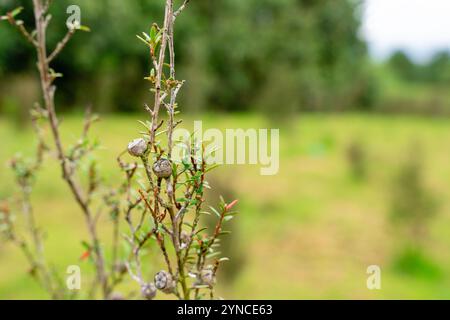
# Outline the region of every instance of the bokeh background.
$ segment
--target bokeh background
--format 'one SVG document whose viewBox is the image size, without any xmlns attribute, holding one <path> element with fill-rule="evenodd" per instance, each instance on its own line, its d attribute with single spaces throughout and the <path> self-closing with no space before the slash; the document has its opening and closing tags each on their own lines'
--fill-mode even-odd
<svg viewBox="0 0 450 320">
<path fill-rule="evenodd" d="M 240 215 L 232 224 L 233 234 L 225 243 L 225 253 L 233 259 L 222 271 L 219 291 L 226 298 L 273 299 L 334 298 L 341 299 L 450 298 L 450 59 L 445 0 L 422 1 L 386 0 L 192 0 L 188 10 L 177 20 L 176 47 L 178 77 L 188 80 L 179 97 L 185 127 L 190 128 L 194 119 L 202 119 L 204 128 L 280 128 L 280 172 L 274 176 L 260 176 L 258 166 L 222 166 L 209 180 L 214 189 L 208 196 L 214 202 L 221 193 L 228 199 L 238 198 Z M 142 103 L 151 101 L 148 85 L 143 79 L 149 72 L 148 53 L 134 35 L 148 29 L 153 21 L 161 21 L 162 1 L 150 0 L 56 0 L 53 5 L 49 41 L 52 47 L 65 33 L 66 8 L 70 3 L 81 6 L 82 24 L 90 27 L 93 32 L 77 34 L 53 67 L 65 77 L 58 81 L 57 106 L 63 121 L 61 127 L 65 143 L 73 143 L 81 131 L 82 112 L 90 103 L 103 119 L 93 129 L 102 146 L 97 155 L 105 182 L 114 183 L 120 175 L 114 158 L 140 130 L 137 120 L 146 118 Z M 7 162 L 15 154 L 31 154 L 35 144 L 27 112 L 40 95 L 32 48 L 5 22 L 0 27 L 0 201 L 13 197 L 17 190 Z M 82 218 L 62 181 L 56 161 L 48 158 L 35 185 L 32 199 L 39 224 L 46 232 L 46 252 L 55 269 L 64 276 L 67 265 L 78 264 L 89 271 L 78 259 L 83 249 L 80 241 L 87 237 Z M 0 242 L 0 298 L 48 298 L 29 275 L 24 257 L 11 244 Z M 0 14 L 23 4 L 25 11 L 20 15 L 27 25 L 33 22 L 29 1 L 0 0 Z M 379 265 L 382 272 L 382 290 L 367 290 L 368 265 Z M 151 270 L 153 258 L 150 252 L 147 260 Z"/>
</svg>

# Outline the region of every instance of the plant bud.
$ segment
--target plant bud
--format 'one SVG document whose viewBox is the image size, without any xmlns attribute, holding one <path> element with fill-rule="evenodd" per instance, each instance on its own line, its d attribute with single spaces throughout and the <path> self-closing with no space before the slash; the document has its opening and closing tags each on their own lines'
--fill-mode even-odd
<svg viewBox="0 0 450 320">
<path fill-rule="evenodd" d="M 200 274 L 200 279 L 202 284 L 210 286 L 213 286 L 215 283 L 215 278 L 213 270 L 209 269 L 203 269 Z"/>
<path fill-rule="evenodd" d="M 180 243 L 181 249 L 182 249 L 186 248 L 191 240 L 189 233 L 183 230 L 180 235 Z"/>
<path fill-rule="evenodd" d="M 165 271 L 159 271 L 155 276 L 155 280 L 154 278 L 156 288 L 167 294 L 169 294 L 173 292 L 175 287 L 175 282 L 172 277 L 171 274 Z"/>
<path fill-rule="evenodd" d="M 155 285 L 152 283 L 147 283 L 142 285 L 141 286 L 141 291 L 142 297 L 148 300 L 152 300 L 156 295 L 157 290 L 156 289 Z"/>
<path fill-rule="evenodd" d="M 129 143 L 127 148 L 130 155 L 137 157 L 140 157 L 144 155 L 147 150 L 148 145 L 146 141 L 142 138 L 137 138 L 139 139 L 135 139 Z"/>
<path fill-rule="evenodd" d="M 170 160 L 164 159 L 160 158 L 162 159 L 157 160 L 153 165 L 153 171 L 158 178 L 165 178 L 165 179 L 170 177 L 172 173 L 172 165 Z"/>
</svg>

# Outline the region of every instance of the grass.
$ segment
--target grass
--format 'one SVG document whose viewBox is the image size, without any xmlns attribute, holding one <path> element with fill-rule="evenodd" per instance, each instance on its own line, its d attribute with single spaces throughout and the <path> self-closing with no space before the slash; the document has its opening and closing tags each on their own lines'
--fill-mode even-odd
<svg viewBox="0 0 450 320">
<path fill-rule="evenodd" d="M 244 254 L 243 263 L 234 266 L 235 281 L 224 281 L 219 291 L 225 298 L 248 299 L 316 298 L 357 299 L 380 298 L 433 299 L 450 298 L 450 224 L 450 119 L 350 114 L 318 115 L 300 115 L 280 129 L 280 172 L 275 176 L 260 176 L 258 166 L 224 166 L 218 169 L 211 182 L 220 181 L 221 189 L 216 192 L 232 192 L 240 200 L 238 209 L 241 213 L 238 218 L 235 233 L 239 240 L 234 246 L 230 255 Z M 405 158 L 411 141 L 419 141 L 425 154 L 426 184 L 440 201 L 440 212 L 431 225 L 430 236 L 425 246 L 427 265 L 438 266 L 442 273 L 437 281 L 435 277 L 417 277 L 403 273 L 398 266 L 399 245 L 403 240 L 391 227 L 388 220 L 389 206 L 389 190 L 393 177 Z M 33 198 L 39 223 L 46 231 L 47 254 L 62 276 L 69 264 L 79 264 L 83 272 L 90 273 L 89 266 L 78 259 L 82 251 L 80 240 L 86 238 L 81 214 L 67 192 L 67 188 L 59 179 L 60 174 L 55 160 L 48 159 L 35 187 Z M 115 182 L 119 175 L 114 158 L 130 140 L 138 136 L 137 115 L 127 116 L 108 116 L 95 126 L 94 135 L 101 140 L 103 147 L 97 155 L 106 182 Z M 18 251 L 9 244 L 0 243 L 0 299 L 47 297 L 28 275 L 25 260 Z M 17 128 L 4 118 L 0 120 L 0 154 L 0 200 L 13 195 L 15 188 L 11 173 L 5 164 L 12 155 L 21 150 L 26 154 L 30 153 L 34 144 L 30 130 Z M 204 128 L 256 128 L 269 126 L 263 118 L 247 114 L 224 115 L 202 115 Z M 368 155 L 368 177 L 363 181 L 352 179 L 345 149 L 355 140 L 363 143 Z M 367 267 L 373 264 L 380 265 L 382 272 L 382 289 L 371 291 L 366 288 Z M 62 124 L 64 141 L 74 142 L 80 130 L 78 116 L 66 116 Z M 152 270 L 157 269 L 149 252 L 148 264 Z M 194 118 L 186 118 L 185 127 L 190 127 Z M 106 216 L 101 222 L 108 225 Z"/>
</svg>

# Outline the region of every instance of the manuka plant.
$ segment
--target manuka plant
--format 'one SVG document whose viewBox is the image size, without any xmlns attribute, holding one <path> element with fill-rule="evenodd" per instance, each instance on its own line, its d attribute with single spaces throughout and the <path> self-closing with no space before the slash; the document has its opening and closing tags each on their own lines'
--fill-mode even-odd
<svg viewBox="0 0 450 320">
<path fill-rule="evenodd" d="M 177 95 L 185 82 L 177 79 L 175 69 L 174 28 L 176 19 L 190 1 L 185 0 L 178 9 L 174 11 L 174 0 L 166 0 L 163 26 L 153 24 L 148 34 L 144 33 L 137 37 L 148 47 L 151 64 L 150 74 L 146 78 L 149 82 L 154 96 L 153 107 L 145 106 L 150 116 L 150 121 L 141 122 L 146 128 L 141 137 L 130 142 L 127 149 L 130 155 L 139 159 L 137 163 L 124 162 L 122 153 L 118 160 L 126 178 L 123 190 L 128 203 L 124 211 L 131 232 L 124 237 L 131 247 L 130 254 L 133 258 L 127 265 L 129 273 L 140 286 L 143 297 L 147 299 L 154 298 L 158 290 L 166 294 L 172 294 L 181 299 L 198 299 L 207 296 L 213 299 L 217 271 L 221 262 L 228 259 L 224 257 L 220 258 L 219 245 L 220 237 L 228 232 L 222 229 L 224 223 L 233 218 L 235 213 L 232 209 L 237 200 L 228 204 L 222 199 L 218 208 L 203 209 L 205 188 L 209 188 L 206 178 L 207 172 L 216 166 L 207 164 L 207 156 L 204 146 L 196 141 L 179 141 L 185 152 L 180 162 L 173 155 L 174 144 L 173 131 L 182 121 L 174 119 L 177 114 Z M 166 269 L 158 272 L 153 279 L 147 279 L 142 271 L 141 250 L 150 241 L 156 242 Z M 206 228 L 202 228 L 202 217 L 206 214 L 217 214 L 217 222 L 212 235 L 206 235 Z M 137 188 L 133 187 L 139 170 L 144 171 L 145 181 L 139 181 Z M 160 118 L 160 111 L 165 111 L 167 115 L 166 125 Z M 159 139 L 165 135 L 166 140 Z"/>
<path fill-rule="evenodd" d="M 51 52 L 47 51 L 47 29 L 51 19 L 49 12 L 52 0 L 33 0 L 33 6 L 35 23 L 33 31 L 29 32 L 23 21 L 17 19 L 23 8 L 15 9 L 0 18 L 18 29 L 36 51 L 36 60 L 43 100 L 31 109 L 31 118 L 37 142 L 35 156 L 27 159 L 17 156 L 11 162 L 20 191 L 18 205 L 14 200 L 0 204 L 0 229 L 3 235 L 22 250 L 30 265 L 30 273 L 54 299 L 75 298 L 77 291 L 70 290 L 55 268 L 48 262 L 44 248 L 44 232 L 38 224 L 37 215 L 33 209 L 31 194 L 43 161 L 49 156 L 56 156 L 60 166 L 61 175 L 84 218 L 89 239 L 81 241 L 85 249 L 81 257 L 92 262 L 95 272 L 89 288 L 87 298 L 120 299 L 125 298 L 115 288 L 126 279 L 127 272 L 139 285 L 142 298 L 153 299 L 159 291 L 184 299 L 215 298 L 216 272 L 221 262 L 227 260 L 218 250 L 221 236 L 227 234 L 222 225 L 236 214 L 233 210 L 237 200 L 227 204 L 222 198 L 217 208 L 204 209 L 204 192 L 209 187 L 205 175 L 216 166 L 207 164 L 205 147 L 196 141 L 182 141 L 185 151 L 182 161 L 177 161 L 172 153 L 176 143 L 173 138 L 174 129 L 182 122 L 175 119 L 177 112 L 177 95 L 185 82 L 177 79 L 175 71 L 174 30 L 175 21 L 188 4 L 186 0 L 175 10 L 173 0 L 166 0 L 164 21 L 161 27 L 156 24 L 151 25 L 150 33 L 137 37 L 146 44 L 151 60 L 151 71 L 146 79 L 151 85 L 154 99 L 152 107 L 146 106 L 150 119 L 141 123 L 146 127 L 141 137 L 129 143 L 127 151 L 136 161 L 124 160 L 125 151 L 116 159 L 125 178 L 116 189 L 102 184 L 96 163 L 90 155 L 99 145 L 90 138 L 89 132 L 92 124 L 98 119 L 88 108 L 79 140 L 73 145 L 66 145 L 61 136 L 59 122 L 54 99 L 56 90 L 55 80 L 63 76 L 52 69 L 51 65 L 77 31 L 90 31 L 87 27 L 78 24 L 70 25 L 67 33 Z M 105 212 L 109 212 L 113 226 L 112 254 L 105 255 L 106 246 L 99 238 L 99 217 Z M 142 270 L 144 266 L 155 267 L 157 261 L 143 261 L 143 250 L 152 247 L 154 242 L 165 268 L 149 279 Z M 212 234 L 206 234 L 206 228 L 202 227 L 202 218 L 204 214 L 217 215 L 217 222 Z M 18 217 L 15 211 L 22 211 L 26 229 L 20 228 L 16 221 Z M 128 249 L 125 254 L 119 250 L 122 234 Z M 160 118 L 160 112 L 165 110 L 167 114 L 166 124 Z M 128 231 L 121 231 L 123 223 Z M 165 135 L 167 140 L 159 140 Z"/>
</svg>

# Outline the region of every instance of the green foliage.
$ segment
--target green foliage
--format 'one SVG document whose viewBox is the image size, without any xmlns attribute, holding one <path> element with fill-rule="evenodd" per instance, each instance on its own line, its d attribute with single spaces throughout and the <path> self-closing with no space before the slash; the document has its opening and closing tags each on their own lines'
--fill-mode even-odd
<svg viewBox="0 0 450 320">
<path fill-rule="evenodd" d="M 416 74 L 417 72 L 416 67 L 412 60 L 409 58 L 407 54 L 401 51 L 397 51 L 391 56 L 388 62 L 391 68 L 397 75 L 406 80 L 416 79 Z"/>
<path fill-rule="evenodd" d="M 446 51 L 436 53 L 428 62 L 420 63 L 415 63 L 404 51 L 396 51 L 390 58 L 388 62 L 389 65 L 397 76 L 402 80 L 419 83 L 427 83 L 446 86 L 450 84 L 450 54 Z"/>
<path fill-rule="evenodd" d="M 355 105 L 371 103 L 370 94 L 373 84 L 366 67 L 366 47 L 357 34 L 360 23 L 358 7 L 353 1 L 262 0 L 223 0 L 207 1 L 190 2 L 191 14 L 180 17 L 176 36 L 180 43 L 176 50 L 178 76 L 190 80 L 180 97 L 180 104 L 193 111 L 214 107 L 223 110 L 239 110 L 255 108 L 274 115 L 273 108 L 277 106 L 276 115 L 306 109 L 311 110 L 344 109 Z M 81 24 L 90 26 L 93 32 L 88 36 L 75 37 L 54 67 L 65 76 L 65 81 L 57 81 L 60 92 L 57 96 L 57 104 L 70 107 L 92 103 L 96 109 L 129 111 L 142 109 L 142 101 L 148 100 L 148 92 L 141 80 L 151 72 L 148 57 L 131 35 L 139 34 L 144 42 L 158 42 L 158 33 L 155 27 L 150 25 L 150 21 L 161 21 L 162 6 L 158 1 L 84 0 L 61 0 L 55 2 L 51 9 L 53 30 L 49 37 L 49 45 L 53 46 L 66 32 L 65 22 L 68 16 L 65 10 L 70 3 L 81 7 Z M 19 39 L 20 35 L 10 28 L 0 28 L 0 72 L 6 73 L 31 70 L 34 66 L 28 46 Z M 26 25 L 33 22 L 29 3 L 24 2 L 25 7 L 21 15 Z M 12 4 L 0 4 L 0 12 L 6 12 L 22 2 L 16 1 Z M 145 36 L 139 32 L 144 28 L 148 30 Z"/>
<path fill-rule="evenodd" d="M 393 267 L 395 271 L 403 275 L 411 276 L 416 278 L 420 278 L 426 280 L 438 280 L 442 278 L 442 271 L 437 264 L 436 264 L 420 250 L 412 248 L 407 248 L 400 253 L 393 263 Z"/>
<path fill-rule="evenodd" d="M 420 153 L 421 149 L 414 145 L 411 149 L 411 153 L 409 158 L 402 166 L 394 182 L 392 190 L 391 215 L 392 221 L 403 232 L 403 236 L 406 237 L 407 243 L 421 246 L 428 235 L 428 224 L 437 212 L 437 207 L 435 197 L 428 189 L 423 179 L 423 165 Z"/>
</svg>

